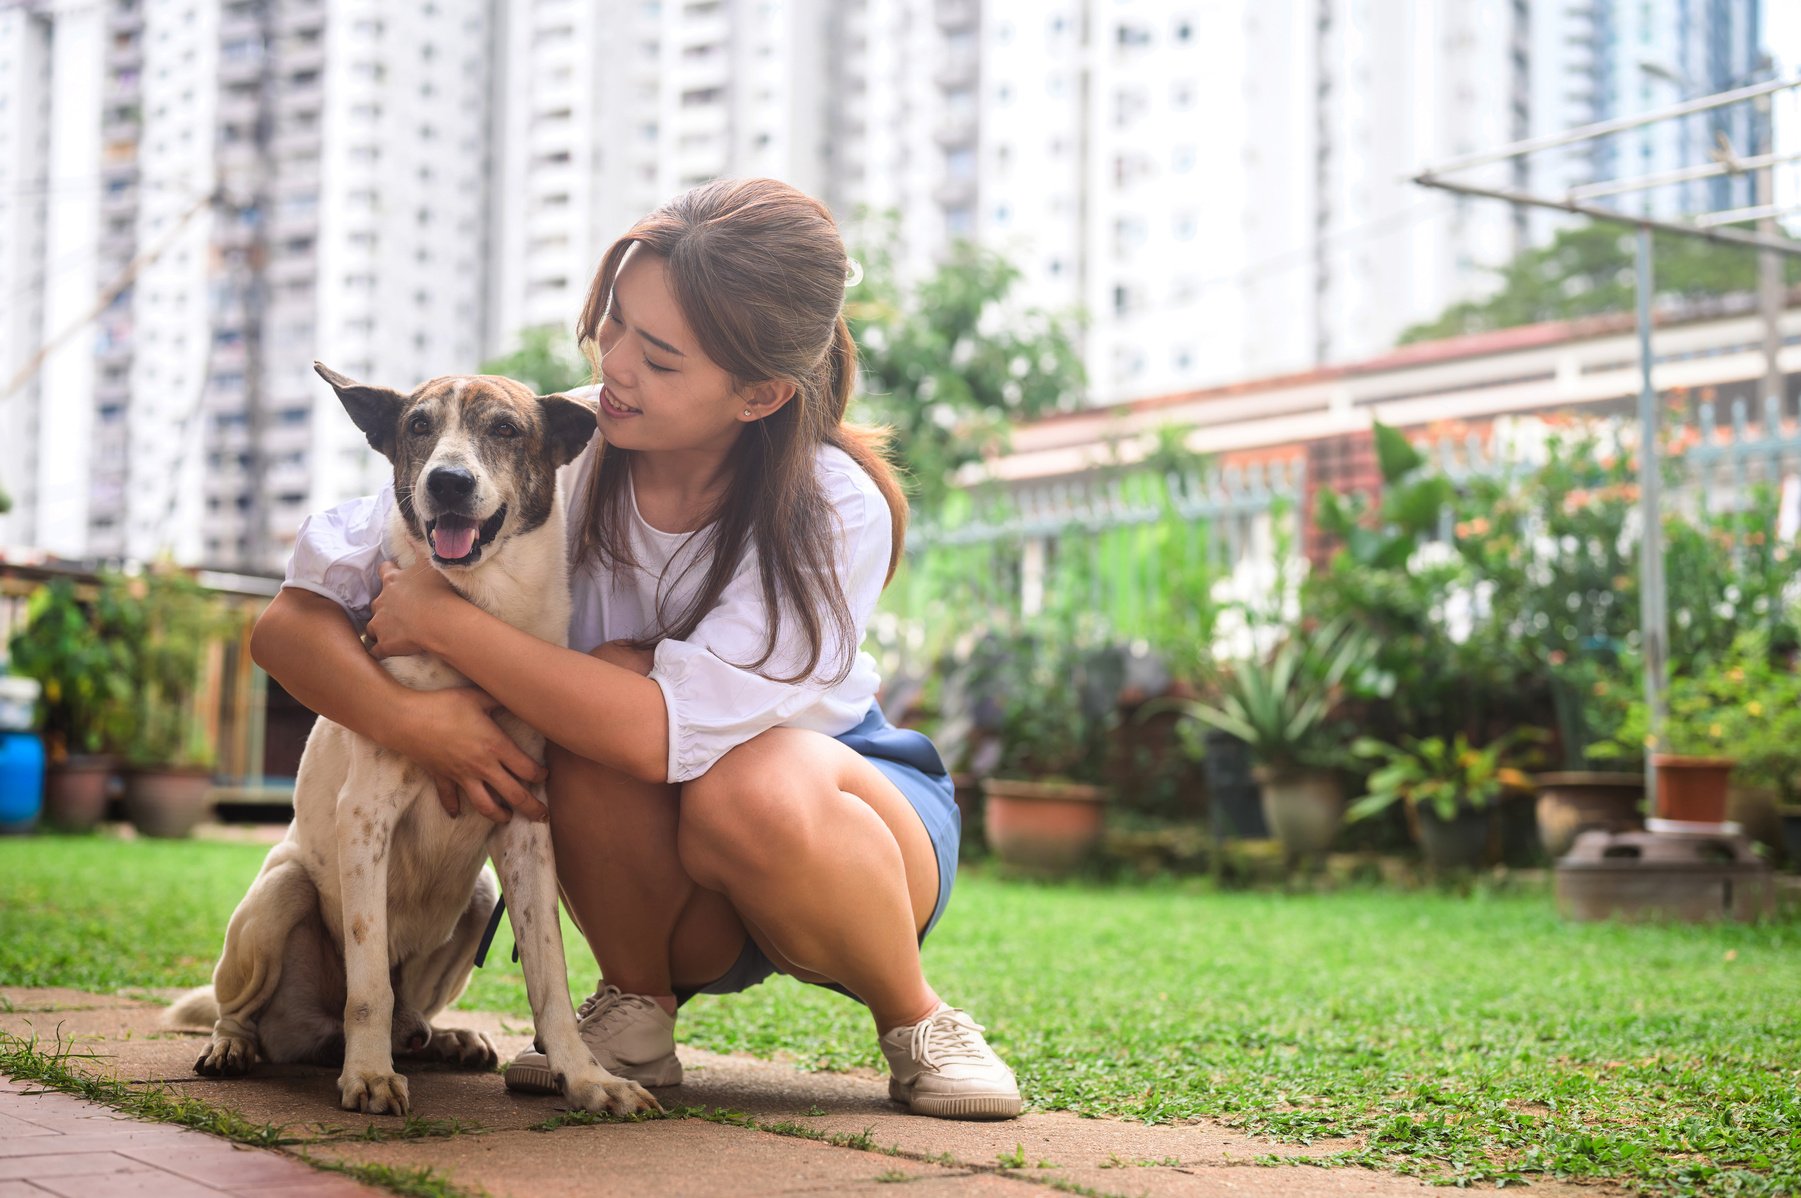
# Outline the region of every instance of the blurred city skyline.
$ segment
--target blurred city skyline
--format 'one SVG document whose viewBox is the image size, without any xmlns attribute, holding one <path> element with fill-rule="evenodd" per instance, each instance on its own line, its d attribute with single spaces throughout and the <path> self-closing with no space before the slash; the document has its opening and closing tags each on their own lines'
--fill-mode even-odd
<svg viewBox="0 0 1801 1198">
<path fill-rule="evenodd" d="M 636 218 L 681 189 L 720 175 L 773 174 L 827 200 L 856 242 L 861 211 L 895 212 L 899 271 L 917 277 L 962 237 L 1004 254 L 1021 269 L 1020 302 L 1081 315 L 1089 404 L 1142 400 L 1374 357 L 1409 326 L 1494 288 L 1497 269 L 1568 222 L 1546 214 L 1420 190 L 1410 176 L 1436 162 L 1801 68 L 1801 7 L 1760 0 L 1043 0 L 529 0 L 443 0 L 405 7 L 341 0 L 6 0 L 0 3 L 0 379 L 0 479 L 15 505 L 0 521 L 0 547 L 93 558 L 156 556 L 249 569 L 278 568 L 303 514 L 378 486 L 386 471 L 309 370 L 316 357 L 353 376 L 402 387 L 507 353 L 531 327 L 570 328 L 600 252 Z M 1507 183 L 1539 192 L 1703 163 L 1722 136 L 1743 156 L 1762 136 L 1749 105 L 1505 167 Z M 1754 180 L 1740 173 L 1634 197 L 1664 217 L 1751 205 Z M 1801 115 L 1787 92 L 1773 120 L 1777 156 L 1801 149 Z M 1778 205 L 1801 200 L 1795 170 L 1775 172 Z"/>
</svg>

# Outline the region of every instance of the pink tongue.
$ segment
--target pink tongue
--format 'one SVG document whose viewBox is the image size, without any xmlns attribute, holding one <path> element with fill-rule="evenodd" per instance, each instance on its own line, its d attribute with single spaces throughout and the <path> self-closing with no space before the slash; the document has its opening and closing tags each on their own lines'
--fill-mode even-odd
<svg viewBox="0 0 1801 1198">
<path fill-rule="evenodd" d="M 449 561 L 458 560 L 470 555 L 478 528 L 472 523 L 453 523 L 442 519 L 433 530 L 432 536 L 434 552 L 442 559 Z"/>
</svg>

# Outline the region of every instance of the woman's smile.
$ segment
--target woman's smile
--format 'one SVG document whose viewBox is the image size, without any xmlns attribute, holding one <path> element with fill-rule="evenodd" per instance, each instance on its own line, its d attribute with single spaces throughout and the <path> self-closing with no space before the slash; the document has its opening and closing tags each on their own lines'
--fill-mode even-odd
<svg viewBox="0 0 1801 1198">
<path fill-rule="evenodd" d="M 616 420 L 627 419 L 641 415 L 641 409 L 625 405 L 616 399 L 610 388 L 603 386 L 599 396 L 599 410 L 603 415 Z"/>
</svg>

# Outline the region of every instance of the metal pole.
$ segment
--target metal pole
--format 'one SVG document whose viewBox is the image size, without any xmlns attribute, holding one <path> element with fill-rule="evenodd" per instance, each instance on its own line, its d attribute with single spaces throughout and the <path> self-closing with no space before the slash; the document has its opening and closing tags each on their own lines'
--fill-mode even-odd
<svg viewBox="0 0 1801 1198">
<path fill-rule="evenodd" d="M 1758 257 L 1758 296 L 1763 328 L 1765 375 L 1762 390 L 1766 404 L 1773 400 L 1778 416 L 1784 414 L 1786 406 L 1786 381 L 1779 362 L 1782 345 L 1781 319 L 1786 300 L 1782 261 L 1776 253 L 1764 249 Z M 1773 209 L 1775 202 L 1772 104 L 1768 96 L 1758 98 L 1755 108 L 1760 153 L 1772 160 L 1756 174 L 1756 204 Z M 1758 223 L 1759 234 L 1772 239 L 1779 235 L 1775 215 L 1766 215 Z M 1765 429 L 1765 436 L 1775 435 L 1775 430 Z"/>
<path fill-rule="evenodd" d="M 1652 738 L 1660 737 L 1665 715 L 1664 697 L 1668 641 L 1661 516 L 1658 401 L 1653 381 L 1652 302 L 1654 291 L 1651 226 L 1641 223 L 1637 235 L 1635 280 L 1641 380 L 1639 403 L 1640 442 L 1638 463 L 1642 528 L 1640 575 L 1641 597 L 1641 638 L 1644 658 L 1645 692 Z M 1657 813 L 1656 775 L 1648 752 L 1645 768 L 1648 811 Z"/>
</svg>

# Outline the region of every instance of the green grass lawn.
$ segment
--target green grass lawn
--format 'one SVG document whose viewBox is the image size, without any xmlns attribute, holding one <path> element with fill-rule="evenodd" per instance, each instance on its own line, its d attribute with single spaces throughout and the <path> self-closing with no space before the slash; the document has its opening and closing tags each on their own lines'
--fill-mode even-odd
<svg viewBox="0 0 1801 1198">
<path fill-rule="evenodd" d="M 1031 1107 L 1163 1121 L 1208 1115 L 1280 1140 L 1363 1133 L 1369 1147 L 1341 1159 L 1467 1182 L 1541 1176 L 1618 1179 L 1651 1192 L 1771 1195 L 1801 1193 L 1801 919 L 1728 927 L 1577 925 L 1560 921 L 1544 893 L 1232 894 L 1179 883 L 1118 888 L 1027 885 L 969 872 L 925 952 L 929 976 L 946 998 L 973 1011 L 1017 1071 Z M 243 845 L 42 838 L 0 841 L 0 983 L 109 989 L 198 983 L 207 977 L 228 914 L 254 874 L 264 850 Z M 785 1055 L 811 1066 L 878 1065 L 874 1036 L 862 1009 L 833 994 L 780 978 L 736 997 L 698 999 L 683 1011 L 683 1040 L 711 1049 Z M 505 931 L 463 1005 L 529 1014 Z M 578 998 L 594 985 L 593 960 L 571 936 L 571 977 Z"/>
</svg>

